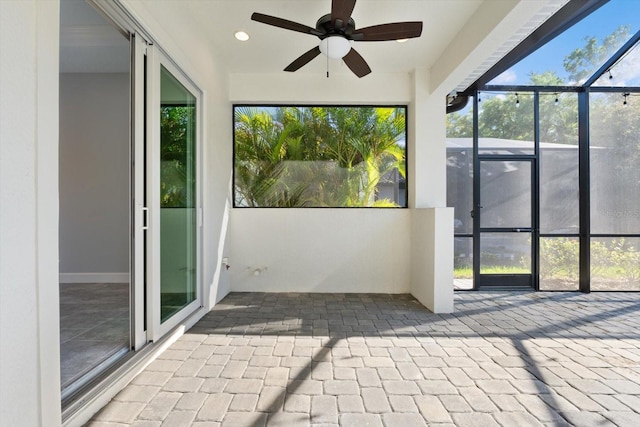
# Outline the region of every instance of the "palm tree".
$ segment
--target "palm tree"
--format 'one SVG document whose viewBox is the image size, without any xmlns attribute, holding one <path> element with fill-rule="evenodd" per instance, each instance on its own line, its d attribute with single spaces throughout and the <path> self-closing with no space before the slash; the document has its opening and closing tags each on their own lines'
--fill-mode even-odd
<svg viewBox="0 0 640 427">
<path fill-rule="evenodd" d="M 400 108 L 350 107 L 275 107 L 271 108 L 237 107 L 235 113 L 235 185 L 237 206 L 315 206 L 343 207 L 350 206 L 398 206 L 390 200 L 375 200 L 379 183 L 395 169 L 405 176 L 405 150 L 403 145 L 405 128 L 405 110 Z"/>
</svg>

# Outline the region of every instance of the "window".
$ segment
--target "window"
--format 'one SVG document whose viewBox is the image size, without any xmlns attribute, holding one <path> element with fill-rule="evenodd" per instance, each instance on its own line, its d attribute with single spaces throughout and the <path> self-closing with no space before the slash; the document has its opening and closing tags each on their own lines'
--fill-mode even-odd
<svg viewBox="0 0 640 427">
<path fill-rule="evenodd" d="M 406 106 L 269 106 L 235 105 L 234 110 L 234 207 L 406 207 Z"/>
</svg>

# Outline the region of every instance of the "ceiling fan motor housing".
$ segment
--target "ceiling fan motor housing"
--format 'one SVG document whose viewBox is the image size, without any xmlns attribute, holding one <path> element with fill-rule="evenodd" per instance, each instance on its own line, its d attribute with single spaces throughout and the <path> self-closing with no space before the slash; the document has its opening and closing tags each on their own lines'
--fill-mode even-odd
<svg viewBox="0 0 640 427">
<path fill-rule="evenodd" d="M 318 36 L 321 40 L 327 37 L 338 35 L 346 38 L 350 40 L 353 40 L 352 36 L 355 29 L 355 22 L 351 17 L 346 25 L 339 19 L 336 19 L 335 26 L 329 13 L 319 18 L 316 24 L 316 29 L 323 34 Z"/>
</svg>

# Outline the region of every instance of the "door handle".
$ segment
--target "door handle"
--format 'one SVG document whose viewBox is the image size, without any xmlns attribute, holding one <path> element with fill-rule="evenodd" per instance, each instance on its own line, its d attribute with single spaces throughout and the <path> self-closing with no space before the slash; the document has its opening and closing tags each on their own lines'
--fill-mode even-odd
<svg viewBox="0 0 640 427">
<path fill-rule="evenodd" d="M 149 210 L 147 207 L 143 207 L 142 210 L 142 230 L 148 230 L 149 226 Z"/>
<path fill-rule="evenodd" d="M 477 208 L 478 209 L 482 209 L 484 207 L 480 205 L 476 205 L 478 206 L 474 209 L 470 211 L 470 214 L 471 218 L 475 218 L 475 212 Z"/>
</svg>

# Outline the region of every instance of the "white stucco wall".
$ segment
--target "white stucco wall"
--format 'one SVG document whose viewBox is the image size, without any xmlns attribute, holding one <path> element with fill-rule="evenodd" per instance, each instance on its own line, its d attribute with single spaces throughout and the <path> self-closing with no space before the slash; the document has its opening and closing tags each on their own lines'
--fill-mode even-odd
<svg viewBox="0 0 640 427">
<path fill-rule="evenodd" d="M 230 100 L 235 103 L 264 103 L 268 104 L 287 103 L 316 104 L 359 104 L 363 105 L 380 104 L 407 104 L 412 98 L 411 77 L 409 73 L 393 74 L 372 73 L 361 79 L 351 74 L 335 74 L 328 78 L 324 74 L 286 73 L 276 74 L 234 74 L 230 76 L 229 93 Z"/>
<path fill-rule="evenodd" d="M 25 1 L 0 1 L 0 165 L 0 426 L 55 426 L 60 419 L 58 276 L 58 11 L 58 1 Z"/>
<path fill-rule="evenodd" d="M 453 208 L 439 207 L 437 208 L 420 208 L 412 210 L 411 227 L 411 236 L 422 236 L 411 240 L 410 256 L 411 284 L 411 294 L 434 313 L 449 313 L 454 310 L 453 295 Z"/>
<path fill-rule="evenodd" d="M 60 77 L 60 262 L 61 282 L 115 282 L 128 281 L 129 264 L 130 208 L 130 147 L 129 143 L 130 125 L 130 77 L 128 73 L 62 73 Z"/>
<path fill-rule="evenodd" d="M 411 218 L 415 208 L 442 208 L 446 207 L 445 93 L 441 91 L 430 92 L 428 70 L 417 70 L 412 74 L 372 74 L 362 79 L 348 74 L 333 75 L 329 80 L 324 75 L 296 74 L 258 75 L 244 74 L 231 76 L 230 97 L 233 103 L 366 104 L 370 105 L 401 104 L 408 105 L 408 155 L 409 209 L 232 209 L 231 216 L 229 261 L 231 265 L 229 272 L 232 291 L 287 292 L 341 292 L 414 293 L 429 309 L 444 312 L 453 310 L 453 282 L 441 274 L 436 278 L 434 268 L 411 268 L 412 262 L 453 269 L 453 259 L 445 248 L 453 244 L 453 235 L 438 233 L 436 228 L 447 229 L 448 216 L 437 215 L 430 221 L 420 214 L 414 222 Z M 432 261 L 425 264 L 427 257 Z"/>
<path fill-rule="evenodd" d="M 409 293 L 410 210 L 405 209 L 233 209 L 230 224 L 231 246 L 229 256 L 231 282 L 233 291 L 274 292 L 340 292 Z"/>
</svg>

